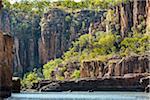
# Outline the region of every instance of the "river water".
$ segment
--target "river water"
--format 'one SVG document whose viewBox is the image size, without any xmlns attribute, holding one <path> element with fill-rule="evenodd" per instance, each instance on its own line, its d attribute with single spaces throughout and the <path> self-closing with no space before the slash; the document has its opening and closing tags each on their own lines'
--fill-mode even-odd
<svg viewBox="0 0 150 100">
<path fill-rule="evenodd" d="M 150 100 L 150 93 L 136 92 L 51 92 L 45 93 L 45 92 L 43 93 L 17 93 L 13 93 L 11 97 L 5 100 Z"/>
</svg>

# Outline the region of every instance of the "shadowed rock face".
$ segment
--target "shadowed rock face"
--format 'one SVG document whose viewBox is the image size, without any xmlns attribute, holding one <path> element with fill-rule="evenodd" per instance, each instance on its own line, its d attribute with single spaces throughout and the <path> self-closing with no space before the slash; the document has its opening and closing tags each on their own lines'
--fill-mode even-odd
<svg viewBox="0 0 150 100">
<path fill-rule="evenodd" d="M 146 6 L 147 14 L 147 20 L 145 21 L 147 21 L 146 25 L 147 23 L 146 31 L 149 35 L 150 33 L 150 0 L 147 0 L 147 8 Z"/>
<path fill-rule="evenodd" d="M 3 7 L 2 2 L 2 0 L 0 0 L 0 9 Z"/>
<path fill-rule="evenodd" d="M 15 74 L 21 76 L 21 74 L 26 73 L 24 72 L 31 71 L 35 66 L 41 67 L 43 63 L 44 64 L 51 59 L 57 58 L 62 56 L 63 53 L 71 46 L 71 42 L 73 41 L 80 36 L 80 35 L 89 33 L 89 31 L 90 23 L 94 22 L 95 24 L 95 28 L 102 25 L 96 23 L 101 23 L 101 17 L 103 17 L 104 11 L 95 12 L 95 11 L 88 10 L 84 10 L 77 12 L 73 12 L 69 13 L 64 11 L 64 10 L 54 8 L 43 14 L 42 17 L 38 15 L 32 16 L 32 19 L 28 19 L 24 16 L 20 17 L 19 18 L 20 12 L 17 13 L 18 16 L 13 16 L 15 15 L 15 11 L 11 11 L 11 12 L 5 9 L 4 8 L 0 14 L 0 29 L 7 33 L 11 33 L 14 37 L 14 52 L 15 50 L 14 59 L 14 70 Z M 20 24 L 23 25 L 21 24 L 25 23 L 30 27 L 21 29 L 21 26 L 15 27 Z M 13 24 L 11 20 L 15 20 L 13 19 L 14 17 L 17 23 Z M 24 19 L 27 20 L 29 24 L 28 24 L 22 20 L 20 19 Z M 97 28 L 100 30 L 104 30 L 106 28 Z M 28 16 L 28 14 L 27 13 L 23 13 L 23 14 Z"/>
<path fill-rule="evenodd" d="M 43 15 L 43 17 L 41 20 L 41 37 L 39 41 L 39 45 L 40 47 L 39 49 L 40 59 L 42 63 L 46 63 L 48 60 L 53 59 L 59 57 L 71 46 L 71 42 L 73 41 L 81 35 L 89 33 L 90 22 L 91 23 L 100 23 L 103 16 L 104 11 L 95 12 L 95 11 L 86 10 L 82 10 L 78 12 L 74 12 L 70 13 L 64 11 L 60 9 L 55 9 L 52 9 Z M 101 29 L 100 29 L 101 31 L 103 30 Z"/>
<path fill-rule="evenodd" d="M 12 37 L 6 34 L 2 34 L 4 33 L 0 32 L 0 97 L 7 97 L 11 95 L 12 79 L 12 63 L 13 59 L 12 61 L 13 55 L 13 39 L 11 38 Z"/>
</svg>

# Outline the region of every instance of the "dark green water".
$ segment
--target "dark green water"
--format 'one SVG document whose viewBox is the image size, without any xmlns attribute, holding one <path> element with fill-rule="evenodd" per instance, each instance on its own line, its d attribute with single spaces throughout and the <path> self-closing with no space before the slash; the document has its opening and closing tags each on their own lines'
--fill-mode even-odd
<svg viewBox="0 0 150 100">
<path fill-rule="evenodd" d="M 150 100 L 150 95 L 149 93 L 137 92 L 50 92 L 48 93 L 26 93 L 12 94 L 12 97 L 11 97 L 5 100 Z"/>
</svg>

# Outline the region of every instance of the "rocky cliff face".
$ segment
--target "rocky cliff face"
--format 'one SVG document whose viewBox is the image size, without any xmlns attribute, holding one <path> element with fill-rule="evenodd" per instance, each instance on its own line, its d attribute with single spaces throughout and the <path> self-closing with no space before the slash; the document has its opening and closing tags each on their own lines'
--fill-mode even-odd
<svg viewBox="0 0 150 100">
<path fill-rule="evenodd" d="M 40 47 L 41 47 L 39 51 L 40 51 L 40 57 L 42 61 L 43 59 L 42 63 L 44 63 L 51 59 L 53 59 L 59 57 L 71 46 L 71 42 L 73 41 L 80 36 L 80 35 L 89 33 L 89 28 L 91 23 L 101 22 L 101 18 L 103 17 L 103 12 L 102 11 L 98 12 L 86 10 L 83 10 L 78 12 L 68 13 L 62 10 L 58 9 L 52 9 L 43 15 L 43 17 L 41 21 L 41 32 Z"/>
<path fill-rule="evenodd" d="M 0 97 L 6 97 L 10 96 L 11 92 L 12 82 L 12 69 L 13 53 L 13 39 L 7 34 L 5 34 L 0 31 Z"/>
<path fill-rule="evenodd" d="M 0 15 L 0 29 L 7 33 L 11 33 L 14 37 L 14 47 L 15 51 L 13 68 L 14 70 L 14 75 L 21 76 L 21 74 L 26 73 L 24 72 L 30 71 L 34 68 L 41 67 L 41 65 L 52 59 L 59 57 L 71 46 L 71 42 L 80 36 L 80 35 L 89 33 L 90 22 L 91 23 L 100 23 L 103 16 L 104 11 L 96 12 L 97 11 L 83 10 L 78 12 L 68 13 L 62 10 L 58 9 L 54 8 L 56 9 L 52 9 L 43 15 L 43 16 L 40 23 L 40 16 L 36 15 L 29 15 L 25 13 L 14 11 L 8 11 L 4 9 L 3 10 Z M 101 29 L 98 30 L 102 30 L 102 27 Z"/>
<path fill-rule="evenodd" d="M 123 38 L 128 35 L 132 31 L 136 29 L 141 33 L 145 33 L 145 28 L 148 34 L 149 33 L 150 21 L 149 13 L 150 11 L 150 5 L 149 0 L 136 0 L 132 1 L 128 1 L 128 3 L 123 3 L 109 9 L 113 11 L 113 14 L 107 16 L 105 11 L 83 10 L 76 12 L 67 12 L 58 8 L 54 8 L 45 13 L 41 16 L 34 14 L 28 14 L 24 12 L 13 11 L 9 11 L 5 9 L 3 9 L 0 15 L 0 29 L 7 33 L 11 33 L 14 37 L 14 46 L 15 51 L 14 62 L 14 75 L 20 76 L 24 73 L 40 66 L 50 60 L 61 56 L 71 46 L 71 42 L 83 34 L 91 33 L 92 34 L 98 31 L 107 31 L 111 30 L 113 33 L 118 32 Z M 110 21 L 108 17 L 113 17 Z"/>
<path fill-rule="evenodd" d="M 145 33 L 146 25 L 148 28 L 148 24 L 146 24 L 149 18 L 148 11 L 149 5 L 149 1 L 143 0 L 132 0 L 134 1 L 129 1 L 126 3 L 118 4 L 120 5 L 111 8 L 114 12 L 114 16 L 116 17 L 116 21 L 115 19 L 116 24 L 115 27 L 119 27 L 116 29 L 120 29 L 117 31 L 120 32 L 122 37 L 128 36 L 129 32 L 130 32 L 134 30 L 139 31 L 137 32 Z M 113 19 L 112 21 L 114 21 Z"/>
<path fill-rule="evenodd" d="M 5 9 L 3 9 L 0 13 L 0 29 L 4 31 L 6 33 L 10 34 L 10 30 L 11 31 L 11 35 L 14 36 L 14 53 L 15 51 L 14 58 L 13 69 L 14 75 L 20 76 L 27 71 L 31 71 L 34 67 L 39 66 L 40 66 L 39 57 L 39 55 L 38 48 L 39 50 L 38 41 L 40 37 L 40 24 L 39 26 L 40 20 L 40 16 L 36 15 L 37 14 L 31 15 L 26 14 L 28 13 L 13 11 L 9 11 Z"/>
<path fill-rule="evenodd" d="M 3 5 L 2 4 L 2 0 L 0 0 L 0 9 L 1 9 Z"/>
<path fill-rule="evenodd" d="M 131 74 L 132 75 L 136 74 L 149 73 L 149 64 L 150 66 L 149 56 L 130 56 L 132 57 L 128 57 L 120 59 L 119 58 L 115 59 L 114 58 L 109 60 L 105 63 L 103 63 L 99 61 L 84 61 L 81 68 L 80 67 L 81 76 L 82 78 L 87 77 L 91 77 L 91 78 L 95 77 L 96 78 L 101 78 L 103 77 L 108 78 L 114 76 L 127 76 Z"/>
<path fill-rule="evenodd" d="M 149 35 L 150 33 L 150 0 L 147 0 L 147 4 L 146 2 L 147 6 L 147 10 L 146 8 L 147 12 L 147 18 L 146 23 L 147 21 L 146 25 L 147 24 L 146 30 Z"/>
</svg>

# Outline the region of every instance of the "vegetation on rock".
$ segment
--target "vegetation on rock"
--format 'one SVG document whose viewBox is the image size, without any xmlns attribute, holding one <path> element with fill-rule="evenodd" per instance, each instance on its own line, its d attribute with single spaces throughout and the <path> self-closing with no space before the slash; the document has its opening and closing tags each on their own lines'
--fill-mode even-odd
<svg viewBox="0 0 150 100">
<path fill-rule="evenodd" d="M 88 34 L 82 35 L 74 42 L 73 43 L 72 47 L 65 53 L 64 54 L 62 61 L 62 65 L 63 63 L 72 62 L 81 62 L 81 65 L 83 61 L 88 60 L 96 59 L 104 62 L 105 61 L 110 58 L 114 56 L 120 56 L 120 57 L 124 56 L 128 56 L 134 54 L 142 54 L 150 49 L 149 40 L 150 36 L 146 34 L 142 34 L 138 33 L 133 35 L 134 36 L 124 38 L 121 42 L 117 43 L 118 39 L 117 40 L 117 35 L 115 35 L 111 33 L 101 32 L 99 32 L 93 35 Z M 80 71 L 76 69 L 71 74 L 71 78 L 74 79 L 80 78 Z M 49 65 L 49 69 L 47 69 L 44 67 L 44 71 L 46 71 L 50 72 L 52 71 L 48 71 L 54 66 Z M 51 61 L 44 65 L 44 66 L 48 64 L 51 63 L 53 63 L 53 61 Z M 63 78 L 66 70 L 67 73 L 67 70 L 66 69 L 62 75 Z M 56 68 L 59 66 L 57 65 L 55 68 Z M 63 67 L 65 67 L 64 65 Z M 48 77 L 50 77 L 49 75 Z M 54 69 L 53 70 L 54 72 Z M 56 79 L 57 81 L 57 78 Z"/>
<path fill-rule="evenodd" d="M 54 71 L 57 66 L 62 63 L 62 60 L 60 59 L 54 59 L 56 60 L 52 60 L 43 66 L 43 74 L 46 80 L 47 79 L 53 79 L 49 76 L 53 73 L 51 72 Z M 59 76 L 58 75 L 58 77 L 59 77 Z"/>
<path fill-rule="evenodd" d="M 31 88 L 35 82 L 36 83 L 40 80 L 40 76 L 39 78 L 37 71 L 35 70 L 32 72 L 26 73 L 24 76 L 23 80 L 21 81 L 22 87 L 27 88 Z"/>
<path fill-rule="evenodd" d="M 6 0 L 4 0 L 4 8 L 1 13 L 5 16 L 0 16 L 1 21 L 2 19 L 3 26 L 2 24 L 3 31 L 8 31 L 4 28 L 8 26 L 6 24 L 10 23 L 10 29 L 12 33 L 15 37 L 16 44 L 19 48 L 18 44 L 20 43 L 24 47 L 20 47 L 24 57 L 23 60 L 18 60 L 19 56 L 16 57 L 18 65 L 21 63 L 24 63 L 22 65 L 30 66 L 29 68 L 21 70 L 17 69 L 22 73 L 29 72 L 24 77 L 22 81 L 22 86 L 28 88 L 32 87 L 33 83 L 37 83 L 40 79 L 59 80 L 72 79 L 76 79 L 80 78 L 80 68 L 74 66 L 75 63 L 81 65 L 83 61 L 88 60 L 96 59 L 105 62 L 110 58 L 114 56 L 120 56 L 118 57 L 128 56 L 134 54 L 142 54 L 148 51 L 150 48 L 149 39 L 150 41 L 150 35 L 146 33 L 146 21 L 142 15 L 138 16 L 139 24 L 135 27 L 131 28 L 132 25 L 128 28 L 128 22 L 133 19 L 127 20 L 127 18 L 131 15 L 127 15 L 125 11 L 128 8 L 123 8 L 122 2 L 123 4 L 130 2 L 129 0 L 84 0 L 80 2 L 76 2 L 72 0 L 66 0 L 54 2 L 49 2 L 45 0 L 32 2 L 28 0 L 23 0 L 19 2 L 12 4 Z M 39 65 L 39 61 L 40 60 L 40 64 L 47 63 L 43 65 L 42 71 L 38 72 L 39 71 L 28 72 L 32 70 L 33 70 L 35 66 Z M 23 62 L 25 58 L 28 63 L 27 64 Z M 32 51 L 31 53 L 28 53 L 28 49 Z M 10 19 L 9 22 L 6 18 L 6 16 Z M 122 7 L 122 8 L 117 9 L 117 7 Z M 116 6 L 116 9 L 112 8 Z M 19 39 L 17 44 L 17 38 Z"/>
</svg>

